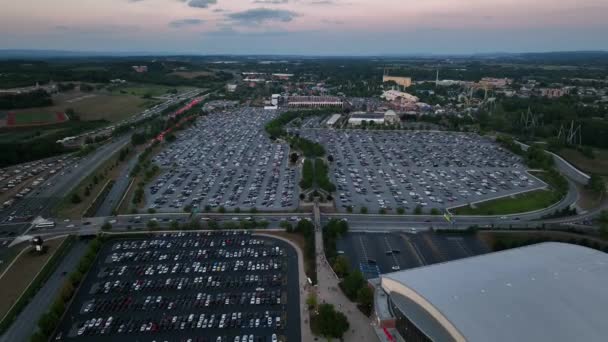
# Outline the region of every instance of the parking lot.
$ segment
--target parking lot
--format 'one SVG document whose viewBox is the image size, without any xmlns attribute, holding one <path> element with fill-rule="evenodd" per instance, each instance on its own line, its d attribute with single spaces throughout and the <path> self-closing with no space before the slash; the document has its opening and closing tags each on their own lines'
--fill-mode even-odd
<svg viewBox="0 0 608 342">
<path fill-rule="evenodd" d="M 386 131 L 301 129 L 302 136 L 323 144 L 334 159 L 331 165 L 332 180 L 337 186 L 336 207 L 343 212 L 350 206 L 356 213 L 364 206 L 372 213 L 376 213 L 382 209 L 390 213 L 402 208 L 410 215 L 418 205 L 427 213 L 433 208 L 441 209 L 459 206 L 545 187 L 544 182 L 526 172 L 521 158 L 503 149 L 488 139 L 472 134 L 459 133 Z"/>
<path fill-rule="evenodd" d="M 252 235 L 248 232 L 220 231 L 204 233 L 175 233 L 158 235 L 144 239 L 111 240 L 104 245 L 94 266 L 88 274 L 61 324 L 59 332 L 60 339 L 71 341 L 186 341 L 233 342 L 300 341 L 299 297 L 297 257 L 293 248 L 279 240 Z"/>
<path fill-rule="evenodd" d="M 177 141 L 170 145 L 154 158 L 154 162 L 163 170 L 161 176 L 147 188 L 147 206 L 161 212 L 180 211 L 187 206 L 203 208 L 207 206 L 214 208 L 222 207 L 229 209 L 289 210 L 295 209 L 298 204 L 299 189 L 297 185 L 298 169 L 288 166 L 289 145 L 271 142 L 264 130 L 264 124 L 278 114 L 274 111 L 267 111 L 257 108 L 241 108 L 233 111 L 213 113 L 198 121 L 196 125 L 179 134 Z"/>
<path fill-rule="evenodd" d="M 463 235 L 438 234 L 431 232 L 426 232 L 414 234 L 404 233 L 358 233 L 349 233 L 337 242 L 338 253 L 345 255 L 351 263 L 351 269 L 358 269 L 368 278 L 374 278 L 381 274 L 433 264 L 472 256 L 489 252 L 486 246 L 474 236 Z"/>
</svg>

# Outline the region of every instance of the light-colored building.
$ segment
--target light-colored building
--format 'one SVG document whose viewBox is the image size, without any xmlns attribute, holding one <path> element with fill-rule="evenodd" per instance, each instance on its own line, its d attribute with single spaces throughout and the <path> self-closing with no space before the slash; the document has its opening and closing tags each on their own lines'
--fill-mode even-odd
<svg viewBox="0 0 608 342">
<path fill-rule="evenodd" d="M 341 117 L 341 114 L 334 114 L 327 120 L 326 124 L 327 126 L 332 127 L 336 124 Z"/>
<path fill-rule="evenodd" d="M 550 242 L 481 255 L 444 263 L 381 275 L 377 292 L 382 292 L 376 298 L 384 303 L 376 304 L 378 324 L 385 328 L 395 328 L 406 341 L 463 341 L 478 342 L 547 341 L 556 342 L 579 341 L 605 341 L 608 334 L 605 313 L 608 306 L 608 295 L 604 285 L 608 283 L 608 254 L 597 250 L 570 244 Z"/>
<path fill-rule="evenodd" d="M 384 117 L 384 122 L 387 124 L 398 124 L 400 121 L 400 119 L 396 112 L 392 110 L 389 110 L 385 112 Z"/>
<path fill-rule="evenodd" d="M 405 92 L 403 92 L 396 90 L 387 90 L 389 91 L 384 91 L 381 97 L 387 100 L 388 101 L 394 101 L 398 99 L 400 99 L 407 102 L 414 102 L 414 103 L 419 101 L 419 98 L 415 96 Z"/>
<path fill-rule="evenodd" d="M 226 86 L 226 90 L 229 92 L 235 92 L 237 88 L 237 85 L 235 84 L 227 84 Z"/>
<path fill-rule="evenodd" d="M 383 78 L 383 83 L 391 81 L 395 82 L 396 84 L 407 88 L 408 87 L 412 85 L 412 81 L 411 77 L 404 77 L 394 76 L 384 75 Z"/>
<path fill-rule="evenodd" d="M 541 96 L 551 98 L 556 98 L 561 97 L 569 93 L 570 92 L 566 89 L 562 88 L 540 88 Z"/>
<path fill-rule="evenodd" d="M 485 77 L 480 80 L 479 85 L 484 88 L 503 88 L 511 84 L 512 83 L 512 79 L 504 78 L 495 78 Z"/>
<path fill-rule="evenodd" d="M 354 126 L 359 126 L 363 124 L 364 121 L 366 124 L 373 123 L 379 125 L 385 124 L 384 123 L 385 118 L 383 113 L 354 113 L 349 116 L 348 124 Z"/>
<path fill-rule="evenodd" d="M 319 108 L 334 107 L 338 107 L 343 108 L 344 102 L 341 98 L 337 97 L 329 96 L 290 96 L 287 100 L 288 106 L 296 108 Z"/>
</svg>

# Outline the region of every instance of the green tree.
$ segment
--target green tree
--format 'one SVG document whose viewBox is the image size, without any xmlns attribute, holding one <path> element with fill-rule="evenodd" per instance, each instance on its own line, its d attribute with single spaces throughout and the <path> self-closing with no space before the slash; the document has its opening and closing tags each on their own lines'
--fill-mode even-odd
<svg viewBox="0 0 608 342">
<path fill-rule="evenodd" d="M 306 301 L 307 307 L 308 305 L 309 310 L 311 310 L 317 307 L 318 303 L 318 300 L 315 292 L 311 292 L 307 298 Z"/>
<path fill-rule="evenodd" d="M 430 212 L 431 215 L 440 215 L 440 213 L 439 209 L 435 208 L 432 208 Z"/>
<path fill-rule="evenodd" d="M 360 213 L 363 214 L 367 214 L 368 212 L 368 208 L 364 206 L 360 208 Z"/>
<path fill-rule="evenodd" d="M 421 215 L 422 213 L 422 207 L 423 206 L 417 205 L 414 210 L 414 214 L 417 215 Z"/>
<path fill-rule="evenodd" d="M 293 227 L 291 223 L 287 221 L 281 221 L 279 225 L 280 227 L 285 229 L 288 233 L 293 231 Z"/>
<path fill-rule="evenodd" d="M 373 304 L 374 296 L 373 290 L 369 287 L 368 286 L 364 286 L 358 290 L 357 293 L 357 302 L 363 307 L 370 312 Z"/>
<path fill-rule="evenodd" d="M 208 223 L 208 228 L 211 229 L 215 230 L 219 229 L 219 224 L 218 222 L 214 220 L 210 220 Z"/>
<path fill-rule="evenodd" d="M 397 207 L 397 213 L 401 215 L 403 215 L 405 213 L 405 209 L 403 207 L 399 207 L 398 209 Z"/>
<path fill-rule="evenodd" d="M 602 177 L 596 174 L 591 174 L 590 178 L 586 186 L 586 188 L 590 190 L 596 194 L 596 195 L 600 196 L 604 195 L 606 191 L 606 187 Z"/>
<path fill-rule="evenodd" d="M 108 223 L 110 222 L 105 222 L 101 227 L 101 228 L 103 231 L 107 231 L 112 229 L 112 224 Z"/>
<path fill-rule="evenodd" d="M 73 193 L 70 199 L 71 203 L 76 204 L 80 203 L 83 201 L 77 193 Z"/>
<path fill-rule="evenodd" d="M 221 206 L 218 208 L 218 212 L 221 213 L 225 213 L 226 211 L 227 210 L 223 207 L 225 206 Z"/>
<path fill-rule="evenodd" d="M 147 222 L 146 226 L 150 229 L 154 229 L 158 227 L 158 222 L 154 220 L 151 220 Z"/>
<path fill-rule="evenodd" d="M 349 273 L 349 263 L 347 258 L 341 255 L 336 258 L 334 263 L 333 266 L 334 271 L 339 277 L 343 277 Z"/>
<path fill-rule="evenodd" d="M 321 304 L 318 309 L 319 313 L 317 317 L 319 324 L 319 330 L 322 335 L 328 338 L 334 338 L 341 339 L 343 335 L 349 328 L 349 324 L 347 319 L 345 315 L 340 312 L 336 311 L 333 305 L 329 304 Z"/>
<path fill-rule="evenodd" d="M 342 282 L 342 287 L 346 295 L 351 299 L 355 299 L 357 294 L 358 290 L 365 285 L 365 279 L 360 271 L 356 270 L 356 271 L 350 273 L 346 276 Z"/>
<path fill-rule="evenodd" d="M 173 230 L 178 230 L 180 227 L 179 222 L 175 220 L 172 220 L 170 223 L 170 228 Z"/>
</svg>

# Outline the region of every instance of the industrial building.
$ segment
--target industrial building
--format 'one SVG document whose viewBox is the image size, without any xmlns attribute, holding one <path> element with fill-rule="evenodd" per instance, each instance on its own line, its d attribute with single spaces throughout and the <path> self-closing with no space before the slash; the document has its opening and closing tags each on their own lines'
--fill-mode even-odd
<svg viewBox="0 0 608 342">
<path fill-rule="evenodd" d="M 375 280 L 377 290 L 375 308 L 376 316 L 380 326 L 397 332 L 407 341 L 470 341 L 474 342 L 531 341 L 605 341 L 608 334 L 605 313 L 608 306 L 608 295 L 604 285 L 608 283 L 608 254 L 593 249 L 570 244 L 549 242 L 398 272 L 385 274 Z"/>
<path fill-rule="evenodd" d="M 338 121 L 341 117 L 341 114 L 334 114 L 327 120 L 326 125 L 329 127 L 333 127 Z"/>
<path fill-rule="evenodd" d="M 395 76 L 383 75 L 383 83 L 391 81 L 395 82 L 398 85 L 406 88 L 412 85 L 412 81 L 411 77 L 401 77 Z"/>
</svg>

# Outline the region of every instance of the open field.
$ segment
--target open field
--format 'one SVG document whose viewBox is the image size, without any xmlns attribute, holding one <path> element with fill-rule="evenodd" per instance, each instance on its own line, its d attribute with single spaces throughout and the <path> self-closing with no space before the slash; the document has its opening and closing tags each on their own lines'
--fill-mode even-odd
<svg viewBox="0 0 608 342">
<path fill-rule="evenodd" d="M 583 155 L 580 151 L 573 149 L 566 148 L 559 151 L 559 155 L 565 159 L 579 169 L 587 173 L 591 173 L 608 176 L 608 150 L 598 149 L 594 149 L 595 158 L 591 159 Z"/>
<path fill-rule="evenodd" d="M 2 296 L 0 296 L 0 317 L 4 317 L 11 307 L 17 300 L 30 283 L 63 242 L 64 238 L 51 240 L 46 243 L 47 249 L 46 253 L 42 255 L 37 255 L 31 247 L 19 257 L 7 272 L 0 280 L 0 289 L 2 289 Z"/>
<path fill-rule="evenodd" d="M 191 79 L 202 76 L 205 77 L 214 75 L 213 74 L 213 72 L 207 71 L 177 71 L 179 72 L 174 72 L 169 75 L 173 75 L 188 79 Z"/>
<path fill-rule="evenodd" d="M 63 94 L 54 98 L 55 105 L 49 107 L 21 109 L 13 111 L 16 117 L 40 117 L 45 116 L 56 117 L 58 113 L 63 113 L 69 108 L 73 109 L 82 121 L 99 120 L 106 120 L 112 122 L 119 121 L 141 112 L 157 103 L 157 101 L 144 99 L 140 97 L 131 95 L 100 93 L 83 94 L 79 92 L 72 92 L 70 96 Z"/>
<path fill-rule="evenodd" d="M 127 95 L 138 96 L 142 97 L 145 96 L 154 97 L 166 95 L 172 90 L 175 89 L 180 93 L 193 89 L 188 87 L 175 87 L 162 85 L 150 84 L 128 84 L 126 85 L 121 85 L 112 87 L 112 94 L 119 95 Z"/>
</svg>

